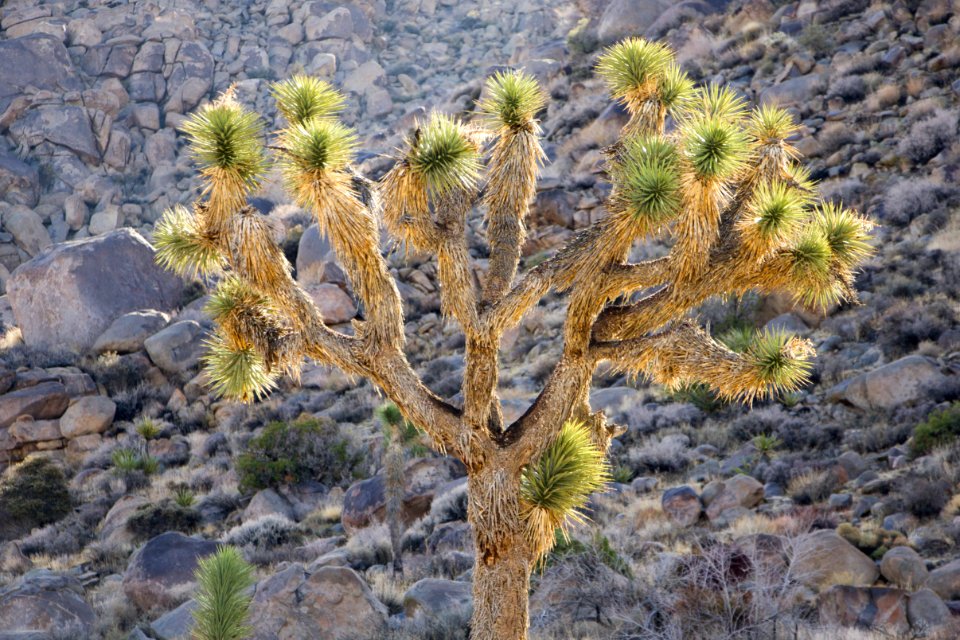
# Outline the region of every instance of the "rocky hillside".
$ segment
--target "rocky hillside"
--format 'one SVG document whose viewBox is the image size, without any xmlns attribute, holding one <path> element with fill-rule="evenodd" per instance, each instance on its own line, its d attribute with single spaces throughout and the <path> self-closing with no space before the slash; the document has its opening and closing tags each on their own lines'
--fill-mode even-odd
<svg viewBox="0 0 960 640">
<path fill-rule="evenodd" d="M 36 637 L 158 640 L 189 637 L 196 562 L 222 542 L 238 546 L 256 567 L 254 639 L 283 638 L 465 638 L 473 552 L 461 466 L 429 452 L 414 429 L 404 438 L 403 575 L 390 573 L 382 427 L 373 415 L 382 400 L 369 384 L 314 365 L 262 403 L 243 407 L 211 396 L 198 364 L 211 323 L 203 312 L 205 284 L 179 281 L 154 265 L 148 239 L 163 210 L 196 199 L 199 183 L 178 127 L 193 109 L 229 87 L 275 125 L 269 82 L 301 71 L 332 80 L 349 96 L 346 118 L 362 138 L 361 170 L 376 179 L 418 117 L 435 108 L 471 117 L 485 75 L 501 66 L 523 67 L 538 77 L 552 98 L 542 118 L 547 156 L 523 260 L 528 268 L 553 253 L 572 233 L 605 215 L 601 149 L 614 141 L 626 118 L 590 71 L 601 47 L 631 34 L 666 40 L 697 82 L 729 83 L 752 102 L 774 101 L 790 108 L 803 127 L 796 142 L 825 198 L 858 208 L 878 222 L 876 254 L 856 281 L 860 301 L 819 315 L 775 296 L 713 302 L 699 310 L 715 335 L 733 342 L 745 328 L 780 327 L 810 337 L 818 351 L 814 382 L 807 390 L 748 407 L 726 404 L 699 386 L 672 392 L 611 373 L 597 376 L 591 403 L 628 429 L 612 448 L 615 484 L 591 502 L 592 520 L 559 545 L 535 579 L 531 598 L 532 638 L 765 638 L 958 637 L 960 631 L 960 274 L 960 2 L 945 0 L 702 1 L 458 2 L 446 0 L 376 1 L 67 1 L 4 3 L 0 20 L 0 304 L 5 333 L 0 358 L 0 498 L 0 635 L 36 632 Z M 463 374 L 463 338 L 439 313 L 434 262 L 397 252 L 389 257 L 406 303 L 409 358 L 433 391 L 455 397 Z M 291 204 L 274 179 L 254 199 L 330 324 L 347 322 L 359 313 L 351 289 L 309 216 Z M 550 295 L 504 342 L 501 393 L 507 418 L 525 411 L 559 354 L 564 298 Z M 481 269 L 486 258 L 481 220 L 471 218 L 471 249 Z M 667 246 L 636 246 L 635 258 L 662 255 Z"/>
</svg>

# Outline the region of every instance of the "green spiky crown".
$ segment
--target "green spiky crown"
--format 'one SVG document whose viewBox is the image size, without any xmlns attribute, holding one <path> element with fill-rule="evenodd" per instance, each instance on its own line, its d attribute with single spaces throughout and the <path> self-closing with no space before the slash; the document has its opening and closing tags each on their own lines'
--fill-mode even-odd
<svg viewBox="0 0 960 640">
<path fill-rule="evenodd" d="M 598 61 L 597 70 L 606 83 L 611 94 L 615 99 L 630 102 L 644 99 L 656 91 L 657 85 L 673 60 L 673 55 L 669 48 L 659 43 L 651 42 L 641 38 L 629 38 L 607 49 Z"/>
<path fill-rule="evenodd" d="M 411 168 L 424 178 L 430 189 L 438 194 L 445 194 L 455 189 L 472 189 L 476 184 L 480 170 L 479 153 L 477 147 L 469 137 L 462 124 L 450 116 L 434 112 L 427 122 L 421 125 L 414 140 L 407 158 Z"/>
<path fill-rule="evenodd" d="M 234 174 L 244 183 L 254 183 L 264 170 L 266 161 L 261 141 L 263 126 L 261 119 L 254 113 L 244 109 L 228 96 L 202 108 L 188 119 L 182 129 L 187 135 L 192 152 L 199 163 L 205 170 L 216 169 Z"/>
<path fill-rule="evenodd" d="M 486 96 L 480 105 L 482 111 L 500 125 L 511 128 L 520 128 L 529 127 L 534 117 L 546 105 L 546 97 L 534 77 L 522 71 L 512 71 L 508 72 L 498 72 L 486 81 Z"/>
<path fill-rule="evenodd" d="M 357 137 L 353 130 L 335 120 L 323 118 L 312 118 L 292 126 L 286 130 L 282 138 L 284 153 L 282 164 L 287 173 L 334 171 L 341 171 L 353 160 Z"/>
<path fill-rule="evenodd" d="M 675 217 L 679 212 L 682 202 L 678 154 L 674 144 L 658 136 L 638 136 L 628 140 L 625 145 L 621 162 L 613 166 L 611 172 L 618 189 L 617 200 L 633 216 L 653 224 L 661 224 Z"/>
<path fill-rule="evenodd" d="M 333 116 L 340 112 L 344 107 L 345 101 L 344 96 L 328 83 L 311 76 L 297 75 L 289 79 L 275 83 L 272 87 L 272 93 L 277 103 L 277 108 L 291 126 L 300 125 L 314 118 L 325 118 Z"/>
<path fill-rule="evenodd" d="M 809 376 L 812 369 L 810 358 L 814 353 L 812 345 L 807 341 L 799 339 L 785 332 L 779 331 L 764 331 L 757 334 L 752 342 L 746 350 L 745 355 L 755 368 L 759 379 L 769 395 L 798 388 L 809 381 Z"/>
</svg>

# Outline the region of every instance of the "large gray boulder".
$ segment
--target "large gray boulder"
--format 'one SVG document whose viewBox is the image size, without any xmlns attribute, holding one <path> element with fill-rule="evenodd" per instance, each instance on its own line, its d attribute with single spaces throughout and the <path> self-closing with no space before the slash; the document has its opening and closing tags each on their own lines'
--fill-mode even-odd
<svg viewBox="0 0 960 640">
<path fill-rule="evenodd" d="M 612 0 L 602 14 L 597 29 L 597 34 L 601 44 L 612 44 L 621 39 L 644 34 L 651 25 L 659 18 L 661 13 L 673 4 L 668 0 Z"/>
<path fill-rule="evenodd" d="M 388 610 L 373 594 L 369 587 L 355 571 L 346 567 L 325 566 L 309 573 L 299 564 L 294 564 L 257 584 L 251 608 L 252 640 L 294 640 L 318 638 L 333 640 L 348 637 L 379 637 L 387 618 Z"/>
<path fill-rule="evenodd" d="M 217 541 L 209 541 L 189 537 L 177 532 L 167 532 L 150 540 L 133 555 L 123 576 L 123 589 L 128 598 L 142 610 L 146 611 L 155 607 L 170 608 L 179 605 L 189 597 L 195 588 L 195 572 L 200 560 L 206 556 L 215 553 L 219 545 Z"/>
<path fill-rule="evenodd" d="M 403 598 L 404 612 L 407 618 L 441 619 L 455 613 L 465 620 L 471 615 L 473 604 L 472 589 L 470 583 L 436 578 L 426 578 L 417 582 L 408 589 Z"/>
<path fill-rule="evenodd" d="M 911 355 L 854 377 L 843 382 L 828 391 L 828 399 L 835 402 L 843 402 L 865 410 L 878 410 L 891 409 L 911 404 L 923 398 L 931 391 L 943 386 L 949 380 L 934 360 L 925 356 Z"/>
<path fill-rule="evenodd" d="M 793 575 L 802 583 L 818 591 L 826 589 L 834 585 L 871 586 L 881 574 L 876 563 L 833 530 L 819 530 L 802 537 L 796 545 L 791 569 Z"/>
<path fill-rule="evenodd" d="M 114 320 L 131 311 L 147 308 L 168 311 L 179 303 L 183 283 L 178 277 L 155 264 L 153 247 L 134 230 L 122 229 L 101 236 L 61 244 L 18 267 L 8 281 L 8 295 L 15 319 L 26 343 L 33 346 L 67 348 L 82 351 L 88 350 Z"/>
<path fill-rule="evenodd" d="M 36 168 L 27 164 L 14 155 L 7 153 L 0 152 L 0 198 L 12 204 L 31 207 L 37 204 L 39 196 L 39 173 Z"/>
<path fill-rule="evenodd" d="M 0 59 L 3 63 L 0 67 L 0 115 L 4 112 L 13 100 L 22 95 L 28 87 L 52 91 L 59 94 L 69 91 L 82 91 L 84 87 L 61 40 L 47 34 L 36 34 L 28 36 L 0 41 Z"/>
<path fill-rule="evenodd" d="M 203 327 L 197 322 L 190 320 L 184 320 L 170 325 L 144 341 L 144 346 L 152 361 L 163 370 L 169 373 L 186 371 L 196 366 L 205 351 Z"/>
<path fill-rule="evenodd" d="M 83 597 L 83 588 L 75 578 L 54 573 L 46 569 L 38 569 L 25 574 L 19 581 L 0 591 L 0 632 L 8 633 L 15 637 L 31 637 L 31 631 L 41 637 L 45 634 L 60 638 L 86 638 L 92 632 L 96 614 Z"/>
</svg>

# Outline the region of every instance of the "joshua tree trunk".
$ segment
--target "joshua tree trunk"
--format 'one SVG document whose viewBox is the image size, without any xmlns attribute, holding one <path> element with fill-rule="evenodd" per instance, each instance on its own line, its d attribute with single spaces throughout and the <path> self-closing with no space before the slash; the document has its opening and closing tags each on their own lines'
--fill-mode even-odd
<svg viewBox="0 0 960 640">
<path fill-rule="evenodd" d="M 471 476 L 468 481 L 470 520 L 473 525 L 476 550 L 473 578 L 474 607 L 471 624 L 471 640 L 524 640 L 528 626 L 528 602 L 529 580 L 533 557 L 524 535 L 523 524 L 518 508 L 520 496 L 519 475 L 505 477 L 494 470 L 485 470 Z M 496 532 L 495 537 L 487 534 L 492 530 Z"/>
<path fill-rule="evenodd" d="M 715 86 L 696 89 L 665 46 L 632 38 L 604 52 L 598 67 L 613 95 L 630 113 L 619 142 L 604 150 L 612 186 L 604 217 L 578 233 L 550 259 L 518 276 L 526 219 L 543 156 L 536 117 L 547 98 L 532 77 L 515 71 L 490 78 L 481 107 L 485 125 L 434 113 L 409 136 L 395 166 L 375 185 L 361 176 L 352 165 L 356 135 L 336 119 L 344 99 L 326 82 L 303 76 L 273 85 L 278 109 L 288 123 L 276 140 L 282 174 L 297 203 L 314 212 L 365 312 L 348 334 L 328 327 L 307 293 L 297 283 L 264 218 L 245 202 L 264 174 L 267 161 L 260 120 L 227 94 L 194 115 L 185 128 L 207 184 L 202 203 L 168 212 L 154 233 L 160 262 L 184 274 L 214 276 L 220 281 L 208 307 L 218 327 L 206 368 L 216 392 L 249 402 L 269 392 L 281 372 L 296 376 L 305 357 L 368 379 L 394 403 L 401 414 L 426 432 L 435 448 L 463 460 L 468 472 L 469 514 L 476 540 L 473 640 L 521 640 L 526 637 L 529 575 L 534 563 L 552 549 L 556 530 L 577 519 L 588 498 L 606 480 L 603 457 L 618 428 L 588 406 L 591 377 L 601 362 L 627 375 L 644 375 L 666 386 L 702 380 L 726 398 L 748 400 L 801 386 L 808 378 L 812 345 L 778 332 L 759 332 L 745 351 L 735 353 L 695 324 L 689 315 L 709 297 L 788 290 L 801 302 L 825 305 L 853 296 L 853 269 L 869 254 L 869 221 L 829 203 L 810 206 L 816 195 L 788 140 L 798 129 L 786 111 L 762 106 L 750 113 L 735 92 Z M 406 359 L 403 310 L 396 282 L 381 249 L 381 226 L 408 248 L 436 259 L 442 314 L 462 328 L 466 346 L 461 405 L 439 397 L 426 387 Z M 507 425 L 497 394 L 500 340 L 551 290 L 568 295 L 562 355 L 537 398 L 523 415 Z M 475 207 L 483 210 L 490 256 L 480 277 L 467 246 L 468 219 Z M 633 243 L 663 233 L 675 238 L 667 257 L 629 263 Z M 677 126 L 667 134 L 664 120 L 669 113 Z"/>
</svg>

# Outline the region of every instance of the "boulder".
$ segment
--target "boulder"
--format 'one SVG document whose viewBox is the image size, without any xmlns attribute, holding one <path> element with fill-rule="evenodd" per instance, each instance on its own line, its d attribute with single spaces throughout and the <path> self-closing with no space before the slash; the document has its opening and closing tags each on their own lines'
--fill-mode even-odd
<svg viewBox="0 0 960 640">
<path fill-rule="evenodd" d="M 31 208 L 37 204 L 39 196 L 39 171 L 34 167 L 27 164 L 12 154 L 0 152 L 0 195 L 5 201 L 15 205 L 22 205 Z"/>
<path fill-rule="evenodd" d="M 924 585 L 929 577 L 929 573 L 923 560 L 914 549 L 904 546 L 899 546 L 891 549 L 884 554 L 880 566 L 880 570 L 883 577 L 892 584 L 905 589 L 914 590 Z"/>
<path fill-rule="evenodd" d="M 346 636 L 378 637 L 386 622 L 388 610 L 372 593 L 369 587 L 357 573 L 348 567 L 325 566 L 309 574 L 301 564 L 293 564 L 257 584 L 251 607 L 252 640 L 295 640 L 311 638 L 323 638 L 327 640 L 338 640 Z"/>
<path fill-rule="evenodd" d="M 58 440 L 63 437 L 59 427 L 59 421 L 55 420 L 35 420 L 29 417 L 23 417 L 14 422 L 9 428 L 8 432 L 11 437 L 19 443 L 26 443 Z"/>
<path fill-rule="evenodd" d="M 328 239 L 320 234 L 316 224 L 312 224 L 304 232 L 299 240 L 296 262 L 297 281 L 302 285 L 309 285 L 320 284 L 326 281 L 323 277 L 327 257 L 331 249 Z"/>
<path fill-rule="evenodd" d="M 96 340 L 93 346 L 94 353 L 114 352 L 122 354 L 135 352 L 141 350 L 146 339 L 164 328 L 169 321 L 170 316 L 164 312 L 152 310 L 145 310 L 128 313 L 116 319 Z"/>
<path fill-rule="evenodd" d="M 79 75 L 74 68 L 67 51 L 60 39 L 46 34 L 35 34 L 19 38 L 0 40 L 0 60 L 5 61 L 0 67 L 0 114 L 3 114 L 14 100 L 23 95 L 28 87 L 49 91 L 59 94 L 70 91 L 80 91 L 84 88 Z"/>
<path fill-rule="evenodd" d="M 907 611 L 909 623 L 914 630 L 923 634 L 927 634 L 949 624 L 952 619 L 951 611 L 936 593 L 929 589 L 922 589 L 908 596 Z"/>
<path fill-rule="evenodd" d="M 925 586 L 931 589 L 944 600 L 960 600 L 960 560 L 955 560 L 929 572 L 930 574 Z"/>
<path fill-rule="evenodd" d="M 104 517 L 99 528 L 99 540 L 110 545 L 131 543 L 134 539 L 132 533 L 125 527 L 128 521 L 141 507 L 150 503 L 145 497 L 130 495 L 124 495 L 117 500 Z"/>
<path fill-rule="evenodd" d="M 99 165 L 101 159 L 100 150 L 87 112 L 83 107 L 68 105 L 50 105 L 40 108 L 31 110 L 10 126 L 10 134 L 19 145 L 33 147 L 46 143 L 73 153 L 86 163 Z M 57 153 L 47 152 L 48 157 Z"/>
<path fill-rule="evenodd" d="M 290 520 L 294 520 L 295 516 L 293 508 L 289 502 L 275 491 L 271 489 L 265 489 L 256 493 L 244 510 L 242 519 L 244 523 L 252 521 L 270 515 L 280 516 Z"/>
<path fill-rule="evenodd" d="M 139 608 L 146 611 L 154 607 L 171 608 L 185 601 L 195 587 L 194 575 L 200 559 L 216 552 L 220 543 L 188 537 L 178 532 L 167 532 L 150 540 L 133 555 L 123 576 L 123 589 L 128 598 Z"/>
<path fill-rule="evenodd" d="M 689 486 L 686 485 L 665 490 L 661 499 L 662 509 L 674 522 L 683 527 L 693 526 L 699 520 L 703 510 L 701 501 L 695 490 Z"/>
<path fill-rule="evenodd" d="M 53 243 L 40 217 L 36 212 L 25 206 L 16 205 L 3 214 L 3 228 L 12 235 L 16 245 L 30 256 L 35 256 Z"/>
<path fill-rule="evenodd" d="M 472 588 L 470 583 L 434 578 L 427 578 L 418 581 L 407 590 L 403 597 L 404 614 L 407 618 L 434 619 L 441 619 L 446 616 L 455 615 L 463 619 L 468 619 L 472 612 L 473 603 Z"/>
<path fill-rule="evenodd" d="M 34 419 L 38 420 L 59 418 L 67 408 L 70 400 L 65 386 L 58 381 L 46 381 L 5 394 L 0 397 L 0 428 L 9 427 L 19 416 L 28 416 Z"/>
<path fill-rule="evenodd" d="M 205 45 L 198 41 L 183 42 L 177 50 L 171 71 L 166 81 L 168 98 L 164 106 L 164 112 L 186 113 L 195 107 L 211 90 L 214 72 L 214 59 Z"/>
<path fill-rule="evenodd" d="M 110 398 L 103 396 L 86 396 L 75 401 L 65 412 L 60 420 L 60 429 L 64 437 L 71 438 L 88 434 L 103 433 L 112 424 L 116 411 L 116 405 Z"/>
<path fill-rule="evenodd" d="M 760 93 L 759 103 L 772 104 L 787 107 L 802 104 L 807 102 L 825 87 L 825 82 L 822 76 L 816 72 L 788 79 L 775 85 L 769 86 Z"/>
<path fill-rule="evenodd" d="M 833 530 L 819 530 L 802 537 L 796 545 L 792 565 L 792 573 L 801 582 L 819 591 L 833 585 L 870 586 L 875 582 L 880 573 L 874 561 L 864 554 Z"/>
<path fill-rule="evenodd" d="M 31 637 L 30 632 L 44 632 L 56 637 L 84 638 L 91 634 L 96 620 L 94 611 L 83 597 L 83 588 L 75 578 L 54 573 L 46 569 L 38 569 L 25 574 L 20 580 L 0 591 L 0 630 L 15 637 L 20 634 L 25 638 Z"/>
<path fill-rule="evenodd" d="M 334 284 L 323 283 L 306 287 L 307 291 L 319 310 L 326 324 L 337 324 L 349 321 L 357 314 L 357 308 L 350 296 L 345 293 L 341 288 Z"/>
<path fill-rule="evenodd" d="M 716 495 L 710 502 L 706 510 L 707 515 L 711 521 L 716 521 L 726 510 L 740 508 L 749 509 L 755 507 L 763 501 L 764 492 L 762 483 L 749 476 L 740 474 L 724 481 L 722 487 Z"/>
<path fill-rule="evenodd" d="M 156 637 L 165 640 L 191 640 L 191 631 L 194 625 L 193 612 L 197 605 L 196 600 L 190 599 L 171 611 L 164 614 L 150 624 L 150 629 Z"/>
<path fill-rule="evenodd" d="M 350 10 L 344 7 L 339 7 L 322 16 L 311 16 L 307 18 L 303 25 L 306 38 L 311 41 L 329 38 L 348 39 L 353 34 L 354 28 L 352 16 Z"/>
<path fill-rule="evenodd" d="M 862 410 L 887 410 L 913 403 L 928 396 L 930 390 L 942 387 L 947 380 L 934 359 L 918 355 L 911 355 L 845 381 L 829 390 L 827 396 L 829 400 L 836 402 L 844 402 Z"/>
<path fill-rule="evenodd" d="M 672 3 L 668 0 L 612 0 L 603 11 L 597 27 L 597 34 L 601 44 L 605 45 L 612 44 L 624 38 L 639 35 L 645 33 L 649 27 L 653 25 L 663 11 L 670 7 Z"/>
<path fill-rule="evenodd" d="M 461 464 L 453 458 L 425 458 L 412 460 L 406 464 L 404 469 L 405 491 L 401 514 L 403 521 L 408 525 L 428 512 L 432 503 L 436 490 L 441 489 L 448 481 L 464 476 L 464 470 Z M 354 483 L 344 494 L 341 522 L 347 532 L 352 532 L 370 525 L 376 521 L 382 521 L 385 515 L 385 493 L 384 476 L 380 474 L 372 478 Z"/>
<path fill-rule="evenodd" d="M 879 587 L 861 587 L 845 585 L 835 585 L 826 590 L 820 597 L 818 607 L 821 625 L 848 627 L 859 626 L 884 632 L 897 637 L 910 631 L 910 626 L 907 613 L 907 592 L 899 589 Z"/>
<path fill-rule="evenodd" d="M 67 348 L 82 351 L 88 349 L 115 319 L 128 312 L 146 308 L 163 310 L 175 307 L 179 302 L 183 284 L 179 278 L 155 264 L 153 248 L 137 232 L 130 229 L 122 229 L 102 236 L 64 243 L 18 267 L 6 284 L 14 317 L 26 343 L 33 346 Z"/>
<path fill-rule="evenodd" d="M 144 341 L 144 346 L 152 361 L 165 372 L 172 373 L 187 371 L 197 365 L 206 348 L 204 344 L 204 331 L 200 324 L 190 319 L 172 324 Z"/>
</svg>

